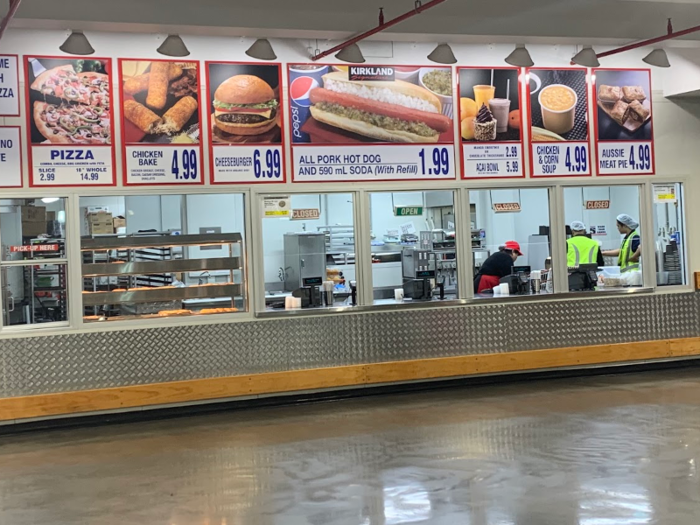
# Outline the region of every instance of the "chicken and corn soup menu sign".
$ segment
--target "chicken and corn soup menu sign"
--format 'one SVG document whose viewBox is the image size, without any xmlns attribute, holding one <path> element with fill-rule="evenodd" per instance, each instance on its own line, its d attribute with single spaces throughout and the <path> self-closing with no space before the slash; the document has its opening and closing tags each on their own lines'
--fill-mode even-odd
<svg viewBox="0 0 700 525">
<path fill-rule="evenodd" d="M 599 175 L 620 175 L 653 174 L 655 170 L 654 159 L 652 110 L 651 97 L 651 77 L 649 69 L 601 69 L 594 69 L 594 93 L 596 98 L 595 119 L 595 132 L 597 155 L 597 167 Z"/>
<path fill-rule="evenodd" d="M 111 86 L 112 60 L 107 58 L 73 59 L 62 57 L 26 56 L 25 61 L 26 87 L 26 106 L 30 186 L 85 186 L 114 185 L 114 125 L 112 116 L 113 100 Z"/>
<path fill-rule="evenodd" d="M 549 69 L 543 68 L 529 68 L 526 73 L 529 95 L 531 177 L 583 176 L 591 175 L 591 159 L 589 147 L 588 95 L 589 91 L 586 68 Z"/>
<path fill-rule="evenodd" d="M 119 81 L 121 108 L 122 155 L 124 172 L 124 184 L 129 185 L 173 184 L 200 184 L 204 182 L 204 174 L 202 168 L 202 142 L 200 138 L 200 114 L 199 63 L 182 61 L 119 59 Z"/>
<path fill-rule="evenodd" d="M 288 66 L 290 128 L 291 132 L 294 182 L 418 180 L 454 179 L 456 171 L 454 162 L 453 95 L 453 78 L 451 68 L 410 66 L 293 64 Z"/>
<path fill-rule="evenodd" d="M 462 150 L 463 178 L 498 178 L 525 177 L 523 158 L 523 134 L 521 128 L 522 105 L 521 100 L 520 68 L 482 68 L 464 67 L 458 69 L 460 105 L 459 112 Z"/>
<path fill-rule="evenodd" d="M 285 182 L 284 161 L 284 145 L 282 100 L 281 65 L 265 63 L 206 62 L 208 131 L 210 140 L 211 184 L 235 184 L 278 183 Z"/>
</svg>

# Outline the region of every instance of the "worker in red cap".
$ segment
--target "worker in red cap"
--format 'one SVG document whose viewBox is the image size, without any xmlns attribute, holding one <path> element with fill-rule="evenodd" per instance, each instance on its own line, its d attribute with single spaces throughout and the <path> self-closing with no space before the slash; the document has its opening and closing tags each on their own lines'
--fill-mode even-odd
<svg viewBox="0 0 700 525">
<path fill-rule="evenodd" d="M 519 256 L 523 255 L 518 242 L 514 241 L 507 241 L 505 244 L 499 247 L 499 251 L 489 256 L 482 265 L 474 280 L 474 289 L 475 293 L 480 293 L 498 286 L 501 278 L 510 275 L 515 262 Z"/>
</svg>

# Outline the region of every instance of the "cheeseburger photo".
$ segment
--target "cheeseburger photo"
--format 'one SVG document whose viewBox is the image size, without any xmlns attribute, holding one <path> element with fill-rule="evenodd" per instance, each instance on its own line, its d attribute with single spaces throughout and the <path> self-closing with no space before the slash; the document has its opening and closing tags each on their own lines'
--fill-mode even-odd
<svg viewBox="0 0 700 525">
<path fill-rule="evenodd" d="M 264 80 L 256 76 L 248 74 L 239 74 L 231 77 L 221 83 L 214 93 L 214 125 L 222 131 L 229 134 L 246 136 L 263 134 L 276 126 L 279 103 L 271 86 Z"/>
<path fill-rule="evenodd" d="M 333 127 L 385 142 L 416 143 L 426 143 L 438 142 L 440 135 L 451 130 L 452 126 L 451 118 L 443 114 L 443 104 L 438 96 L 426 88 L 403 80 L 384 81 L 370 80 L 366 81 L 348 80 L 347 72 L 337 71 L 322 76 L 323 87 L 316 87 L 309 92 L 310 110 L 311 116 L 317 121 Z"/>
</svg>

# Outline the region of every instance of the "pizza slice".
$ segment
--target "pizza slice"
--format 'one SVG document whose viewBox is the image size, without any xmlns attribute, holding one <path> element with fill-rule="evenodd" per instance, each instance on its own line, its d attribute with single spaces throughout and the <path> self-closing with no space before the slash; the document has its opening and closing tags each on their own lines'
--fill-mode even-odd
<svg viewBox="0 0 700 525">
<path fill-rule="evenodd" d="M 33 109 L 33 119 L 38 130 L 49 142 L 59 144 L 83 144 L 106 145 L 111 144 L 111 124 L 109 112 L 106 108 L 99 106 L 72 105 L 63 103 L 58 105 L 35 101 Z"/>
<path fill-rule="evenodd" d="M 68 101 L 91 105 L 99 105 L 107 107 L 109 103 L 109 78 L 106 74 L 91 72 L 76 73 L 72 65 L 64 65 L 42 72 L 29 87 L 34 90 L 46 95 L 54 96 Z"/>
</svg>

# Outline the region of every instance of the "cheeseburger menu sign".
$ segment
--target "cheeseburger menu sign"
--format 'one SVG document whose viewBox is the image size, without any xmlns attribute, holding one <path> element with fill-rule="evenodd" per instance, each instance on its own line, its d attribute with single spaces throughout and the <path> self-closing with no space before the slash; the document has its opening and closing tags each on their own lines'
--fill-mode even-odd
<svg viewBox="0 0 700 525">
<path fill-rule="evenodd" d="M 455 178 L 453 122 L 453 81 L 451 67 L 439 67 L 365 65 L 361 66 L 306 64 L 288 65 L 290 110 L 294 182 L 451 179 Z"/>
<path fill-rule="evenodd" d="M 205 62 L 208 100 L 207 109 L 212 184 L 250 183 L 277 183 L 285 181 L 284 171 L 283 122 L 281 83 L 281 66 L 277 64 L 218 62 Z"/>
</svg>

